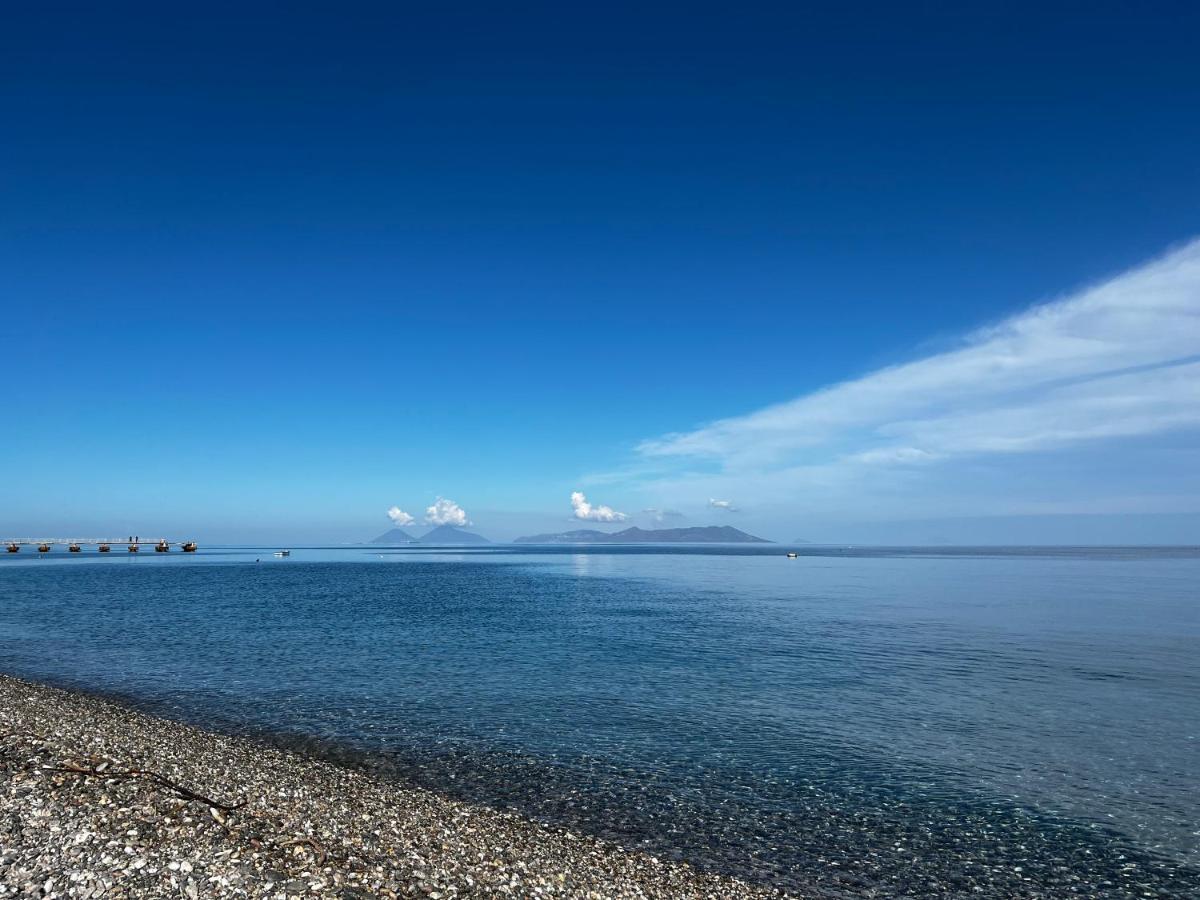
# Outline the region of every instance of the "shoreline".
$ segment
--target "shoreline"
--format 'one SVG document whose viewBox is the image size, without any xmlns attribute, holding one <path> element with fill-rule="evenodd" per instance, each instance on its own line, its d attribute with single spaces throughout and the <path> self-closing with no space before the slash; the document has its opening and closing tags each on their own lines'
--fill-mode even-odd
<svg viewBox="0 0 1200 900">
<path fill-rule="evenodd" d="M 699 870 L 566 829 L 540 824 L 514 813 L 461 802 L 423 788 L 382 779 L 354 767 L 139 712 L 111 699 L 0 675 L 0 896 L 130 897 L 407 897 L 750 898 L 786 896 L 782 891 Z"/>
</svg>

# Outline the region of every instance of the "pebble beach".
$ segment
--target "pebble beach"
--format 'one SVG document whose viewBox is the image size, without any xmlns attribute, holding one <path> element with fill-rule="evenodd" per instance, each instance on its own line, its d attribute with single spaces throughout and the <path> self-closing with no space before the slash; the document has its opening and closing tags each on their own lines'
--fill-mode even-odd
<svg viewBox="0 0 1200 900">
<path fill-rule="evenodd" d="M 108 897 L 432 897 L 710 898 L 781 897 L 779 892 L 714 875 L 562 829 L 547 827 L 507 812 L 469 805 L 423 790 L 299 754 L 145 715 L 108 700 L 0 675 L 0 896 L 93 898 Z"/>
</svg>

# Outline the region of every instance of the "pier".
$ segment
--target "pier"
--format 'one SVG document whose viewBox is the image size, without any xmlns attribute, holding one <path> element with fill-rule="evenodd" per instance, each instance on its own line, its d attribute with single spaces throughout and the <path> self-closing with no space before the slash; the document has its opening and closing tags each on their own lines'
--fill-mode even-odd
<svg viewBox="0 0 1200 900">
<path fill-rule="evenodd" d="M 170 541 L 164 538 L 142 540 L 139 536 L 131 536 L 124 539 L 67 539 L 63 538 L 47 539 L 11 539 L 3 541 L 8 553 L 19 553 L 25 545 L 35 547 L 37 552 L 43 554 L 52 552 L 54 547 L 65 545 L 68 553 L 82 553 L 85 547 L 90 548 L 94 547 L 97 553 L 110 553 L 113 546 L 125 546 L 128 553 L 138 553 L 143 546 L 152 547 L 154 552 L 165 553 L 175 548 L 184 553 L 196 552 L 197 544 L 193 541 Z"/>
</svg>

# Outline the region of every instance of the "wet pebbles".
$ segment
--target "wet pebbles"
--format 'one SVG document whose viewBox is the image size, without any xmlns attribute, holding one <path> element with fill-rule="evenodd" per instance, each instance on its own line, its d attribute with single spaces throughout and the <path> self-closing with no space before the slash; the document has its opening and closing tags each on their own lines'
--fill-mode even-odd
<svg viewBox="0 0 1200 900">
<path fill-rule="evenodd" d="M 517 815 L 472 805 L 305 756 L 143 715 L 107 701 L 0 676 L 0 897 L 293 897 L 451 897 L 718 898 L 783 896 L 779 892 L 712 875 L 562 829 L 544 827 Z"/>
</svg>

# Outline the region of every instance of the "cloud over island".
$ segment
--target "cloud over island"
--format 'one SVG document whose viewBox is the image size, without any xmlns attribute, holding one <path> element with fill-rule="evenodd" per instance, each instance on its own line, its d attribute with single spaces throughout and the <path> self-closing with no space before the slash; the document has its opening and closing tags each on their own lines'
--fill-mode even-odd
<svg viewBox="0 0 1200 900">
<path fill-rule="evenodd" d="M 628 517 L 625 513 L 619 512 L 606 505 L 594 505 L 590 503 L 582 492 L 577 491 L 572 493 L 570 499 L 573 510 L 574 518 L 581 520 L 601 522 L 618 522 L 625 521 Z"/>
<path fill-rule="evenodd" d="M 387 515 L 395 527 L 403 527 L 412 525 L 415 521 L 415 517 L 394 505 L 387 510 Z"/>
<path fill-rule="evenodd" d="M 465 511 L 454 501 L 438 497 L 434 504 L 426 508 L 424 520 L 427 525 L 449 525 L 458 527 L 469 526 L 471 522 Z"/>
</svg>

